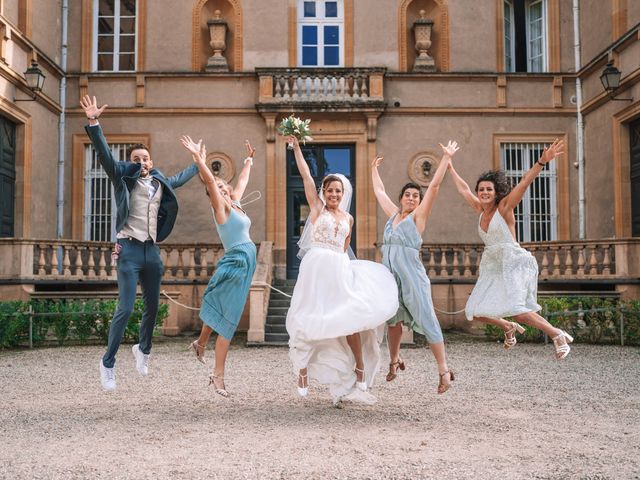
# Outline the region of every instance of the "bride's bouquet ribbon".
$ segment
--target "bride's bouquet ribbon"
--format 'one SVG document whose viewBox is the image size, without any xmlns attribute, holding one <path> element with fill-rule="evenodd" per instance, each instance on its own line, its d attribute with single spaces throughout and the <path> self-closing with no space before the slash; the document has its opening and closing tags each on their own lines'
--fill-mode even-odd
<svg viewBox="0 0 640 480">
<path fill-rule="evenodd" d="M 308 141 L 312 141 L 313 139 L 310 135 L 310 127 L 309 129 L 310 119 L 303 120 L 293 115 L 283 119 L 277 129 L 278 133 L 284 136 L 293 136 L 304 144 Z"/>
</svg>

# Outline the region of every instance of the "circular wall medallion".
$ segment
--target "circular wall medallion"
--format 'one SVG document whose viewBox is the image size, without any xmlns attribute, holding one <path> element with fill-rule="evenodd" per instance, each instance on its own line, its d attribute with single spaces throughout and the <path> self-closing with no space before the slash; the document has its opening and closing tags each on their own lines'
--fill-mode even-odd
<svg viewBox="0 0 640 480">
<path fill-rule="evenodd" d="M 428 152 L 421 152 L 414 156 L 410 161 L 408 165 L 408 177 L 414 182 L 423 187 L 427 187 L 431 181 L 440 161 L 435 154 Z"/>
<path fill-rule="evenodd" d="M 234 178 L 236 173 L 235 166 L 230 157 L 223 153 L 219 152 L 214 152 L 207 155 L 207 164 L 215 176 L 222 178 L 225 182 L 229 183 Z"/>
</svg>

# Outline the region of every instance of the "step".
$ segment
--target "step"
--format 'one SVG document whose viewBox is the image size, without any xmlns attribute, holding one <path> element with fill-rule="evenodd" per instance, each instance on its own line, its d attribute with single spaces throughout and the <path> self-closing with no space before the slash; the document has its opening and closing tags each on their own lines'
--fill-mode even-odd
<svg viewBox="0 0 640 480">
<path fill-rule="evenodd" d="M 270 324 L 274 325 L 278 324 L 285 324 L 286 322 L 286 316 L 278 315 L 267 315 L 265 324 Z"/>
<path fill-rule="evenodd" d="M 269 305 L 270 309 L 272 307 L 284 307 L 288 308 L 290 305 L 290 299 L 282 299 L 282 296 L 279 295 L 279 298 L 277 299 L 270 298 Z"/>
<path fill-rule="evenodd" d="M 271 299 L 279 300 L 283 300 L 290 301 L 293 291 L 291 288 L 288 292 L 287 288 L 283 288 L 285 289 L 279 289 L 283 291 L 281 292 L 283 293 L 272 290 L 271 293 L 270 300 L 271 302 Z"/>
<path fill-rule="evenodd" d="M 276 333 L 276 334 L 281 333 L 287 333 L 286 326 L 287 325 L 281 324 L 266 324 L 265 327 L 265 334 Z"/>
<path fill-rule="evenodd" d="M 247 347 L 288 347 L 288 341 L 286 342 L 277 341 L 251 342 L 247 341 L 246 344 Z"/>
<path fill-rule="evenodd" d="M 277 342 L 281 343 L 288 344 L 289 337 L 287 333 L 265 333 L 265 342 Z"/>
<path fill-rule="evenodd" d="M 280 286 L 284 286 L 293 288 L 296 284 L 296 280 L 294 279 L 285 279 L 287 280 L 279 279 L 275 279 L 272 281 L 272 285 L 279 288 Z"/>
<path fill-rule="evenodd" d="M 286 317 L 289 307 L 277 307 L 271 305 L 271 303 L 268 307 L 268 311 L 267 315 L 270 316 L 282 316 Z"/>
</svg>

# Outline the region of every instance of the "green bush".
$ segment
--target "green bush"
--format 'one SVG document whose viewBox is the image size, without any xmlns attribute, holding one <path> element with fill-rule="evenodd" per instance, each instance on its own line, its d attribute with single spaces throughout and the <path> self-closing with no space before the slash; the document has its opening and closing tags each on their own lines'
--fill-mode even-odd
<svg viewBox="0 0 640 480">
<path fill-rule="evenodd" d="M 620 302 L 616 299 L 585 296 L 573 297 L 539 297 L 539 303 L 543 307 L 540 313 L 553 325 L 566 331 L 571 334 L 576 342 L 600 344 L 620 343 L 620 312 L 624 313 L 624 341 L 626 345 L 640 345 L 640 301 Z M 518 335 L 518 341 L 529 342 L 544 342 L 544 333 L 536 329 L 524 325 L 526 332 L 522 335 Z M 485 325 L 485 334 L 492 339 L 501 339 L 504 335 L 502 330 L 492 325 Z"/>
<path fill-rule="evenodd" d="M 34 345 L 42 345 L 45 341 L 54 339 L 57 344 L 62 345 L 68 342 L 81 343 L 96 341 L 107 344 L 110 321 L 117 306 L 117 300 L 32 300 L 28 302 L 14 301 L 0 302 L 0 348 L 9 348 L 27 344 L 29 340 L 29 307 L 32 313 L 32 339 Z M 136 340 L 139 334 L 139 325 L 144 307 L 143 300 L 136 300 L 133 313 L 127 325 L 124 336 L 124 341 L 128 342 Z M 168 313 L 168 305 L 161 304 L 158 311 L 156 327 L 161 326 Z"/>
</svg>

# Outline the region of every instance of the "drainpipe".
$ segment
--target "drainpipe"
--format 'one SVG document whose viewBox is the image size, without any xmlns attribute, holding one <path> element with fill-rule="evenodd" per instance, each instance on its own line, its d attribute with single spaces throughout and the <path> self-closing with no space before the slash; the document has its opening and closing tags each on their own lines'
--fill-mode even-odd
<svg viewBox="0 0 640 480">
<path fill-rule="evenodd" d="M 65 142 L 65 126 L 66 120 L 65 116 L 66 100 L 66 79 L 68 40 L 68 0 L 62 0 L 61 25 L 61 59 L 60 66 L 63 72 L 59 88 L 59 101 L 62 109 L 59 119 L 58 139 L 57 186 L 57 199 L 56 204 L 57 210 L 56 233 L 57 238 L 62 238 L 64 231 L 64 206 Z"/>
<path fill-rule="evenodd" d="M 580 78 L 576 76 L 576 102 L 577 114 L 576 131 L 577 153 L 578 181 L 579 236 L 580 240 L 585 239 L 586 233 L 585 204 L 585 182 L 584 141 L 584 126 L 582 112 L 582 87 Z M 574 58 L 576 75 L 580 71 L 581 67 L 580 48 L 580 37 L 579 0 L 573 0 L 574 47 Z"/>
</svg>

